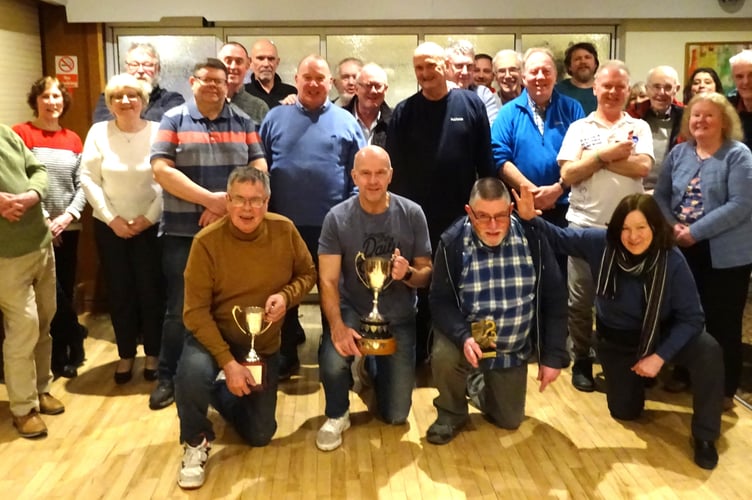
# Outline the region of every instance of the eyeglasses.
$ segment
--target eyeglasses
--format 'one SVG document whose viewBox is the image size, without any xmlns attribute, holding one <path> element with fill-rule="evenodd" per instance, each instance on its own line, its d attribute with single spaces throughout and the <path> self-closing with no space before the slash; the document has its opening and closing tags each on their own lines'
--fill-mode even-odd
<svg viewBox="0 0 752 500">
<path fill-rule="evenodd" d="M 360 87 L 365 89 L 372 90 L 378 93 L 384 92 L 386 89 L 386 84 L 382 83 L 374 82 L 362 82 L 358 81 L 357 84 Z"/>
<path fill-rule="evenodd" d="M 194 78 L 199 81 L 201 85 L 208 85 L 223 86 L 227 84 L 227 80 L 225 79 L 202 77 L 194 75 Z"/>
<path fill-rule="evenodd" d="M 470 206 L 470 210 L 473 216 L 479 224 L 487 225 L 494 221 L 500 224 L 508 222 L 510 217 L 509 214 L 503 214 L 491 215 L 483 213 L 477 214 Z"/>
<path fill-rule="evenodd" d="M 673 85 L 668 84 L 664 85 L 658 84 L 653 84 L 649 86 L 654 92 L 659 93 L 663 91 L 668 94 L 670 94 L 674 92 L 675 86 Z"/>
<path fill-rule="evenodd" d="M 130 70 L 136 70 L 140 68 L 149 71 L 156 69 L 156 64 L 152 62 L 140 62 L 130 61 L 125 63 L 126 67 Z"/>
<path fill-rule="evenodd" d="M 461 71 L 464 69 L 468 71 L 468 72 L 472 71 L 474 67 L 474 63 L 452 63 L 452 65 L 455 71 Z"/>
<path fill-rule="evenodd" d="M 517 75 L 520 73 L 520 69 L 516 67 L 510 67 L 508 68 L 498 68 L 496 71 L 497 74 L 502 75 Z"/>
<path fill-rule="evenodd" d="M 138 94 L 132 93 L 128 93 L 126 94 L 112 95 L 111 100 L 115 102 L 124 102 L 126 98 L 129 102 L 131 101 L 140 100 L 140 96 Z"/>
<path fill-rule="evenodd" d="M 234 195 L 229 198 L 229 200 L 232 206 L 237 208 L 244 207 L 247 203 L 253 208 L 258 209 L 263 207 L 268 200 L 268 197 L 260 197 L 246 198 L 238 195 Z"/>
</svg>

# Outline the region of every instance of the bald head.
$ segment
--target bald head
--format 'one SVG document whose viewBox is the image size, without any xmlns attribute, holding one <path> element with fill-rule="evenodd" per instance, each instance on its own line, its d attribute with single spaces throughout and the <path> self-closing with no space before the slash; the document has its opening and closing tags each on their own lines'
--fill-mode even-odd
<svg viewBox="0 0 752 500">
<path fill-rule="evenodd" d="M 254 75 L 255 79 L 265 85 L 269 85 L 273 84 L 275 74 L 280 61 L 276 47 L 273 42 L 267 39 L 260 39 L 253 44 L 250 55 L 251 69 Z"/>
<path fill-rule="evenodd" d="M 367 213 L 383 213 L 388 207 L 388 198 L 387 190 L 392 178 L 392 169 L 389 155 L 382 147 L 371 145 L 363 148 L 355 155 L 352 176 L 354 183 L 358 188 L 358 196 L 360 205 Z"/>
<path fill-rule="evenodd" d="M 298 99 L 302 106 L 309 110 L 317 109 L 323 106 L 328 97 L 332 81 L 330 69 L 326 60 L 316 53 L 303 58 L 299 64 L 295 78 L 296 87 L 298 91 Z"/>
<path fill-rule="evenodd" d="M 425 42 L 421 44 L 414 50 L 413 57 L 423 56 L 426 57 L 433 57 L 443 59 L 445 58 L 445 50 L 439 45 L 433 42 Z"/>
<path fill-rule="evenodd" d="M 354 169 L 361 169 L 369 165 L 373 166 L 378 165 L 384 166 L 391 170 L 391 163 L 390 158 L 386 150 L 379 146 L 373 145 L 369 145 L 359 150 L 354 157 Z"/>
<path fill-rule="evenodd" d="M 444 97 L 448 92 L 446 78 L 448 67 L 444 49 L 436 43 L 430 42 L 425 42 L 417 47 L 414 52 L 413 59 L 413 63 L 415 74 L 423 96 L 430 100 L 435 101 Z"/>
<path fill-rule="evenodd" d="M 659 114 L 667 113 L 680 87 L 678 75 L 675 69 L 669 66 L 664 65 L 653 68 L 648 72 L 646 84 L 646 88 L 651 107 L 653 111 Z"/>
</svg>

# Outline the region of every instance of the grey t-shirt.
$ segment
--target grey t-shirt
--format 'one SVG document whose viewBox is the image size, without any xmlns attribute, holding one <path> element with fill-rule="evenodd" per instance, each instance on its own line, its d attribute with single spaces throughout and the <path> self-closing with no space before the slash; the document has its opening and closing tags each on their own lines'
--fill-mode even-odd
<svg viewBox="0 0 752 500">
<path fill-rule="evenodd" d="M 362 209 L 357 194 L 333 207 L 325 217 L 319 241 L 318 255 L 342 255 L 340 289 L 341 299 L 363 316 L 372 310 L 373 295 L 360 280 L 356 274 L 355 263 L 356 256 L 360 251 L 367 257 L 376 256 L 391 258 L 395 248 L 399 248 L 401 255 L 412 263 L 415 257 L 431 257 L 431 249 L 425 216 L 419 205 L 403 197 L 390 193 L 390 202 L 387 210 L 380 214 L 369 214 Z M 399 281 L 394 281 L 379 295 L 379 311 L 389 321 L 402 321 L 414 317 L 416 291 Z"/>
</svg>

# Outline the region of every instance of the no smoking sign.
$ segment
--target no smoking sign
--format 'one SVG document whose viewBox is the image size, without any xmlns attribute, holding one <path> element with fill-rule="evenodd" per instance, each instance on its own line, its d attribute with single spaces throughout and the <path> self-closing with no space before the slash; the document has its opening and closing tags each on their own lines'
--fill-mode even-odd
<svg viewBox="0 0 752 500">
<path fill-rule="evenodd" d="M 78 79 L 78 60 L 77 56 L 71 55 L 62 55 L 60 56 L 55 56 L 55 70 L 57 79 L 67 88 L 78 88 L 79 84 Z"/>
</svg>

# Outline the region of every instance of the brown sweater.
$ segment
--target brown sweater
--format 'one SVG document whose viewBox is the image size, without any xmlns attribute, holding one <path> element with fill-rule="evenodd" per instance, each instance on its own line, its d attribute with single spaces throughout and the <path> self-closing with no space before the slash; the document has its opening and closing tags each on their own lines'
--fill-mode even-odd
<svg viewBox="0 0 752 500">
<path fill-rule="evenodd" d="M 184 274 L 185 282 L 184 323 L 202 345 L 210 352 L 221 368 L 232 359 L 243 360 L 250 349 L 250 338 L 239 330 L 232 316 L 232 306 L 263 306 L 270 295 L 280 293 L 285 297 L 287 308 L 298 304 L 316 282 L 316 272 L 312 258 L 303 240 L 290 220 L 277 214 L 267 213 L 260 226 L 251 234 L 242 233 L 234 227 L 227 216 L 201 230 L 194 238 Z M 255 349 L 261 357 L 275 353 L 280 347 L 281 320 L 255 339 Z"/>
</svg>

